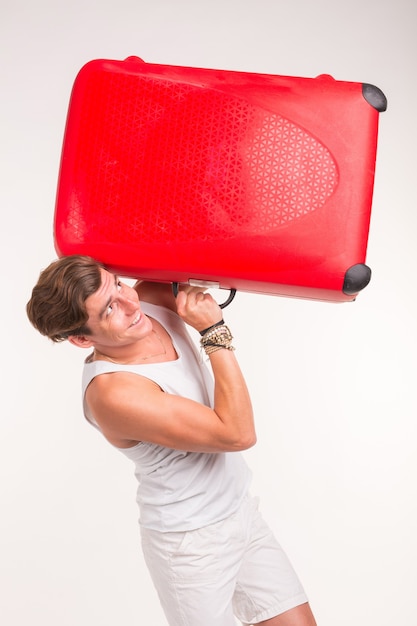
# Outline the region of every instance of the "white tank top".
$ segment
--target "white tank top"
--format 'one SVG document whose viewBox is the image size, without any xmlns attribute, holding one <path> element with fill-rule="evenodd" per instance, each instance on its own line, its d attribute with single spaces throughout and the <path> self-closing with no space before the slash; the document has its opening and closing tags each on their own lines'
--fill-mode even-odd
<svg viewBox="0 0 417 626">
<path fill-rule="evenodd" d="M 138 481 L 137 500 L 140 512 L 140 524 L 147 528 L 164 532 L 192 530 L 222 520 L 236 511 L 247 492 L 251 478 L 251 474 L 241 452 L 213 453 L 199 453 L 176 450 L 149 443 L 141 442 L 130 448 L 117 448 L 135 463 L 135 474 Z M 85 401 L 85 392 L 89 384 L 98 374 L 120 371 L 133 372 L 151 379 L 165 392 L 189 398 L 208 406 L 213 406 L 213 380 L 211 374 L 201 358 L 182 321 L 177 314 L 168 309 L 142 302 L 143 312 L 160 322 L 170 335 L 178 356 L 178 360 L 161 363 L 134 365 L 119 365 L 105 361 L 85 362 L 82 383 L 84 411 L 87 420 L 97 427 L 93 417 L 89 414 Z"/>
</svg>

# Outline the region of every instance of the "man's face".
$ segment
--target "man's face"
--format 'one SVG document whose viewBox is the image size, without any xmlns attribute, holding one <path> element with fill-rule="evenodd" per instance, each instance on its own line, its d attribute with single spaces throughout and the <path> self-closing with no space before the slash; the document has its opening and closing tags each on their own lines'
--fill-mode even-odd
<svg viewBox="0 0 417 626">
<path fill-rule="evenodd" d="M 151 330 L 152 326 L 149 319 L 142 313 L 137 292 L 132 288 L 121 282 L 117 276 L 101 268 L 102 283 L 98 290 L 86 299 L 86 306 L 88 317 L 87 325 L 91 332 L 88 337 L 94 345 L 108 346 L 109 347 L 126 345 L 138 339 L 142 338 Z"/>
</svg>

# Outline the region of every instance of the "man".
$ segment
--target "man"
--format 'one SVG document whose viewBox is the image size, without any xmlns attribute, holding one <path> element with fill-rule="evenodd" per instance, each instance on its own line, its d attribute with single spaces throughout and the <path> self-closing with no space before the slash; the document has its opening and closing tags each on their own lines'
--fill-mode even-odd
<svg viewBox="0 0 417 626">
<path fill-rule="evenodd" d="M 233 626 L 236 617 L 244 624 L 264 624 L 272 626 L 315 626 L 315 621 L 303 590 L 287 558 L 259 514 L 256 500 L 249 496 L 250 472 L 240 452 L 254 445 L 256 438 L 251 402 L 245 381 L 236 359 L 230 331 L 223 321 L 221 309 L 210 295 L 195 287 L 182 287 L 175 299 L 169 285 L 139 281 L 133 289 L 90 257 L 70 256 L 55 261 L 41 273 L 27 306 L 28 317 L 37 330 L 55 342 L 67 340 L 76 346 L 93 350 L 86 360 L 83 375 L 83 404 L 85 416 L 110 443 L 135 462 L 138 481 L 138 498 L 143 553 L 170 626 Z M 200 332 L 202 349 L 210 360 L 211 374 L 189 336 L 184 322 Z"/>
</svg>

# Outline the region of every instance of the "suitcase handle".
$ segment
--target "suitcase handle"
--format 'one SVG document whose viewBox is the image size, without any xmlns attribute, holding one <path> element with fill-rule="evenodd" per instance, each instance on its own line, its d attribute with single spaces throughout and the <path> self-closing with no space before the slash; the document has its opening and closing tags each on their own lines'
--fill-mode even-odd
<svg viewBox="0 0 417 626">
<path fill-rule="evenodd" d="M 223 309 L 231 303 L 234 298 L 236 294 L 236 289 L 232 288 L 231 287 L 229 295 L 225 302 L 221 304 L 219 304 L 220 308 Z M 175 297 L 177 297 L 179 289 L 179 283 L 177 282 L 173 282 L 172 285 L 173 292 Z M 203 282 L 200 286 L 204 286 Z M 209 285 L 204 285 L 207 286 L 211 286 Z"/>
</svg>

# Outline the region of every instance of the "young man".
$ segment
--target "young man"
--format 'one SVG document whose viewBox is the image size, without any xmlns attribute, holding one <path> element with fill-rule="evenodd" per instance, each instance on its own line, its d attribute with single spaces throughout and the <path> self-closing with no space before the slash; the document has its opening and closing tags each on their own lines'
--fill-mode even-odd
<svg viewBox="0 0 417 626">
<path fill-rule="evenodd" d="M 76 346 L 93 350 L 86 360 L 83 375 L 83 404 L 85 416 L 110 443 L 135 462 L 138 481 L 138 498 L 143 553 L 170 626 L 233 626 L 236 617 L 244 624 L 264 624 L 272 626 L 316 626 L 303 589 L 287 558 L 258 512 L 256 499 L 249 496 L 250 472 L 240 452 L 254 445 L 256 438 L 251 402 L 246 384 L 235 356 L 230 330 L 223 322 L 221 309 L 210 295 L 195 287 L 182 287 L 175 299 L 169 285 L 139 281 L 133 289 L 90 257 L 72 256 L 59 259 L 42 272 L 27 307 L 28 317 L 37 330 L 55 342 L 67 340 Z M 188 334 L 184 322 L 200 332 L 202 349 L 210 360 L 211 374 Z"/>
</svg>

